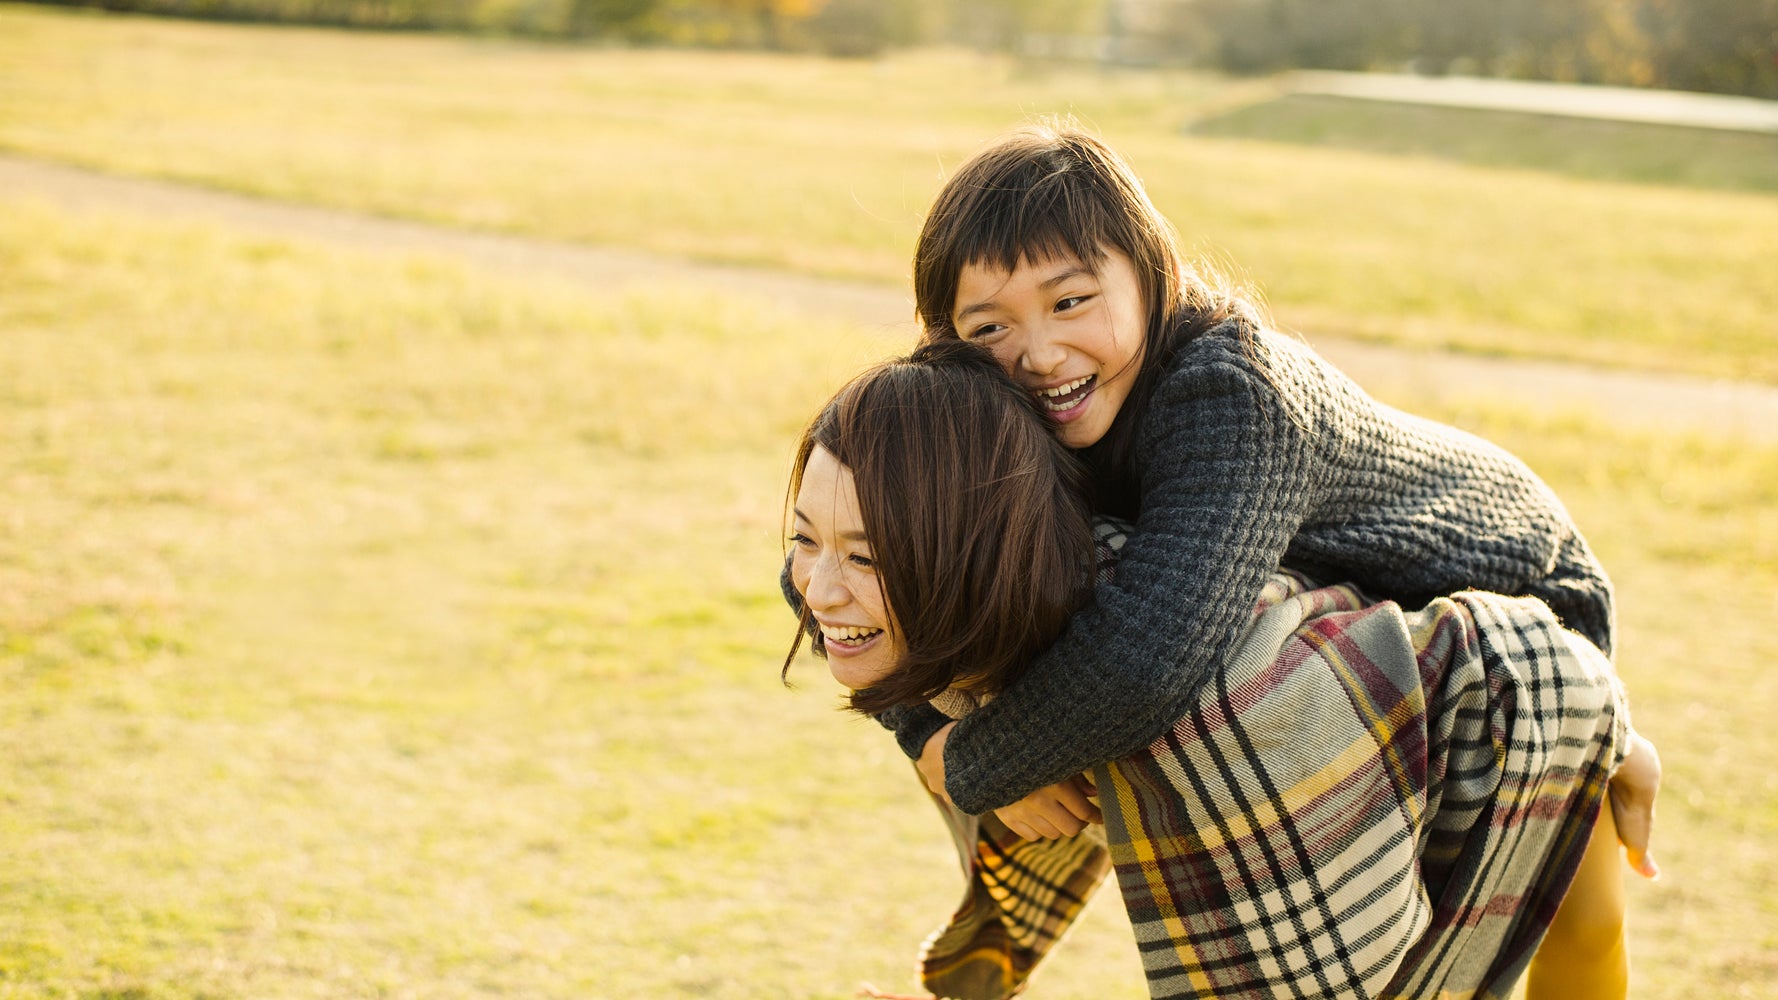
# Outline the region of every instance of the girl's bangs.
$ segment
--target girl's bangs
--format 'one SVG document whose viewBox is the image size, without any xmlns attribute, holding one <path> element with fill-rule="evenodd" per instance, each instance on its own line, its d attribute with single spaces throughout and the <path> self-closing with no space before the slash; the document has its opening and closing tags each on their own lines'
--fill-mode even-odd
<svg viewBox="0 0 1778 1000">
<path fill-rule="evenodd" d="M 979 199 L 957 229 L 960 237 L 957 258 L 959 266 L 983 266 L 1009 272 L 1026 262 L 1072 258 L 1092 267 L 1104 258 L 1106 249 L 1122 247 L 1127 241 L 1119 238 L 1112 213 L 1088 190 L 1082 190 L 1078 176 L 1059 171 L 1022 190 L 1016 185 L 980 192 Z"/>
</svg>

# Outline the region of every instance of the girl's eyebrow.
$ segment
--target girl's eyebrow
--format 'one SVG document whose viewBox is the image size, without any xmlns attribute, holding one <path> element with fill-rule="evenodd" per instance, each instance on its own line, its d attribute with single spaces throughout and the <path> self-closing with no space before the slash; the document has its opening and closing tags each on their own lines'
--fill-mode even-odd
<svg viewBox="0 0 1778 1000">
<path fill-rule="evenodd" d="M 1084 275 L 1089 276 L 1094 276 L 1094 272 L 1082 264 L 1060 272 L 1039 283 L 1038 288 L 1047 290 L 1072 278 Z"/>
<path fill-rule="evenodd" d="M 1069 279 L 1083 275 L 1096 276 L 1092 269 L 1080 264 L 1062 271 L 1040 282 L 1037 287 L 1041 290 L 1047 290 Z M 952 321 L 958 322 L 973 314 L 994 308 L 996 300 L 991 299 L 973 304 L 958 311 Z"/>
<path fill-rule="evenodd" d="M 993 299 L 976 303 L 958 311 L 952 322 L 959 322 L 973 314 L 990 310 L 996 305 Z"/>
</svg>

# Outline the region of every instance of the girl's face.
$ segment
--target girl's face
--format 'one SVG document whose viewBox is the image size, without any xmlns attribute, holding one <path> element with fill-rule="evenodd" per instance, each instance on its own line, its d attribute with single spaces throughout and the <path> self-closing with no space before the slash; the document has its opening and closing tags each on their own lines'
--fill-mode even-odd
<svg viewBox="0 0 1778 1000">
<path fill-rule="evenodd" d="M 875 573 L 871 548 L 866 538 L 851 471 L 819 445 L 810 453 L 794 504 L 792 581 L 819 625 L 830 673 L 846 688 L 856 690 L 871 686 L 891 674 L 902 657 L 901 639 Z"/>
<path fill-rule="evenodd" d="M 1129 394 L 1141 362 L 1148 320 L 1141 287 L 1128 257 L 1109 248 L 1096 271 L 1073 257 L 1023 261 L 1011 272 L 980 265 L 967 265 L 961 273 L 952 319 L 960 338 L 986 346 L 1015 379 L 1037 395 L 1068 447 L 1079 449 L 1097 443 L 1106 433 Z"/>
</svg>

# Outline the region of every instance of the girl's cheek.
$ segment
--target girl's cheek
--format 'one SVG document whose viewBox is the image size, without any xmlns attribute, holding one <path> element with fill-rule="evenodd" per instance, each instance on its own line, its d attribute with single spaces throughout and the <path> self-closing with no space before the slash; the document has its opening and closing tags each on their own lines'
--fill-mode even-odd
<svg viewBox="0 0 1778 1000">
<path fill-rule="evenodd" d="M 1018 356 L 1016 351 L 1006 346 L 996 345 L 989 350 L 1007 374 L 1016 378 L 1018 374 Z"/>
</svg>

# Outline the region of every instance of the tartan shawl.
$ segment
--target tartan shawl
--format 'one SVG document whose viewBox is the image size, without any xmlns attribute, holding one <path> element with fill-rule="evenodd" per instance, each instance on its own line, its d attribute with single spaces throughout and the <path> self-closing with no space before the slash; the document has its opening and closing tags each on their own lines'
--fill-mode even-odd
<svg viewBox="0 0 1778 1000">
<path fill-rule="evenodd" d="M 921 983 L 942 998 L 989 1000 L 1015 995 L 1073 921 L 1110 866 L 1115 869 L 1153 997 L 1508 997 L 1553 918 L 1587 844 L 1609 777 L 1625 753 L 1628 719 L 1623 692 L 1606 657 L 1537 601 L 1468 591 L 1405 614 L 1394 602 L 1372 603 L 1351 586 L 1317 587 L 1285 572 L 1269 580 L 1236 653 L 1168 733 L 1138 753 L 1094 769 L 1106 826 L 1060 841 L 1023 842 L 991 816 L 967 817 L 941 802 L 963 858 L 969 886 L 960 910 L 920 950 Z"/>
</svg>

